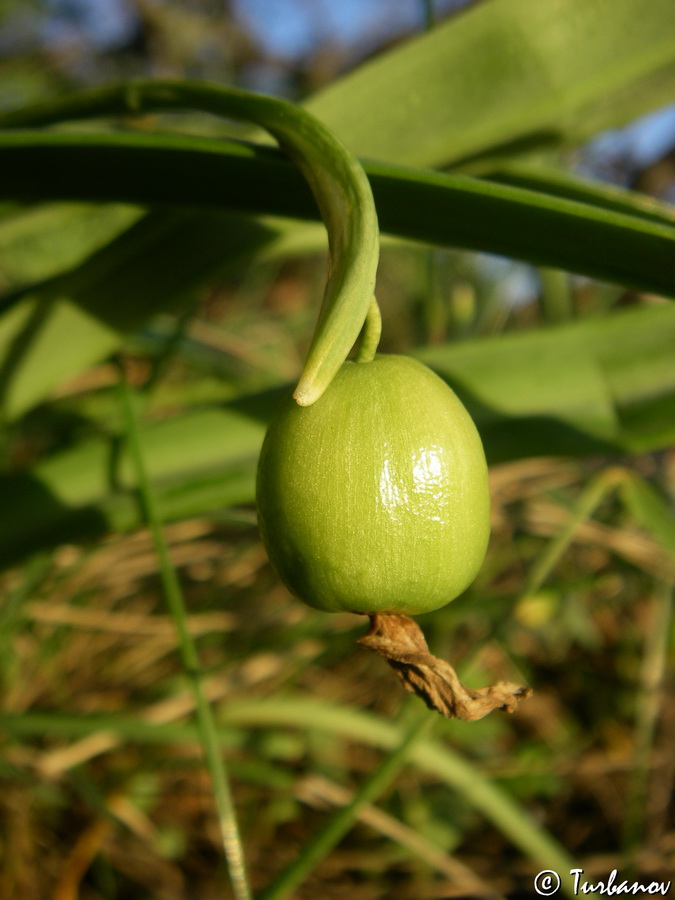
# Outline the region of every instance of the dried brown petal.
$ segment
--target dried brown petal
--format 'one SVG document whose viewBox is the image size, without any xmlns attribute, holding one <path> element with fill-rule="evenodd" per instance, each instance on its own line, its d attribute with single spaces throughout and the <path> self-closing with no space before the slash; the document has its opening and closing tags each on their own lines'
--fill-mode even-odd
<svg viewBox="0 0 675 900">
<path fill-rule="evenodd" d="M 428 707 L 436 710 L 448 718 L 457 718 L 469 721 L 479 719 L 496 709 L 503 709 L 513 713 L 520 700 L 530 696 L 531 689 L 504 682 L 477 690 L 470 689 L 461 684 L 451 665 L 431 654 L 421 629 L 411 618 L 401 615 L 374 614 L 370 616 L 370 630 L 365 636 L 359 639 L 359 643 L 384 657 L 401 679 L 406 689 L 422 698 Z"/>
</svg>

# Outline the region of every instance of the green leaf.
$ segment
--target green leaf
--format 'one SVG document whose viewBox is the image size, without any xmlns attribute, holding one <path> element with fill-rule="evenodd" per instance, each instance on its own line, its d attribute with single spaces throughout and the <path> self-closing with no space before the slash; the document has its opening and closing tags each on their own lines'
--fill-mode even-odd
<svg viewBox="0 0 675 900">
<path fill-rule="evenodd" d="M 31 471 L 0 477 L 0 495 L 3 499 L 0 515 L 0 564 L 10 563 L 27 552 L 66 541 L 94 540 L 111 531 L 128 531 L 140 526 L 144 520 L 137 496 L 137 484 L 128 454 L 115 437 L 89 440 L 43 461 Z M 145 426 L 142 435 L 143 451 L 149 473 L 156 485 L 155 491 L 162 518 L 167 521 L 252 502 L 254 494 L 256 464 L 266 425 L 255 416 L 255 401 L 251 406 L 253 413 L 240 412 L 234 404 L 193 412 Z"/>
<path fill-rule="evenodd" d="M 600 130 L 620 126 L 643 113 L 672 101 L 675 84 L 675 5 L 669 0 L 560 0 L 554 3 L 525 0 L 486 0 L 428 32 L 373 59 L 311 98 L 305 105 L 360 156 L 419 166 L 462 165 L 475 171 L 486 171 L 518 154 L 546 151 L 578 143 Z"/>
<path fill-rule="evenodd" d="M 188 302 L 241 250 L 245 254 L 263 236 L 273 232 L 251 220 L 232 220 L 222 213 L 184 212 L 150 213 L 72 272 L 53 279 L 17 298 L 0 316 L 0 406 L 6 419 L 15 417 L 49 395 L 56 385 L 118 349 L 128 334 L 136 330 L 154 314 Z"/>
<path fill-rule="evenodd" d="M 537 455 L 581 455 L 596 452 L 643 452 L 670 445 L 675 439 L 675 357 L 672 351 L 675 340 L 675 308 L 668 303 L 651 307 L 644 307 L 535 332 L 495 336 L 451 346 L 422 348 L 416 355 L 445 379 L 459 393 L 477 424 L 492 462 Z"/>
<path fill-rule="evenodd" d="M 360 152 L 397 160 L 444 163 L 480 157 L 482 166 L 525 147 L 555 146 L 620 121 L 661 102 L 675 78 L 673 29 L 666 27 L 675 14 L 671 0 L 562 0 L 554 6 L 518 0 L 494 0 L 478 5 L 431 32 L 369 63 L 307 104 Z M 618 206 L 589 193 L 546 189 L 546 193 L 468 181 L 450 182 L 442 175 L 402 172 L 372 165 L 370 172 L 383 224 L 392 233 L 423 240 L 487 250 L 664 294 L 673 294 L 672 267 L 673 233 L 667 213 L 645 216 L 638 200 L 623 196 Z M 62 196 L 148 202 L 191 202 L 223 202 L 251 210 L 314 216 L 317 212 L 307 192 L 282 176 L 289 171 L 272 152 L 252 151 L 247 181 L 237 177 L 247 158 L 230 152 L 231 167 L 218 169 L 215 150 L 208 157 L 185 145 L 181 162 L 191 166 L 187 175 L 176 166 L 177 157 L 150 155 L 145 171 L 127 167 L 111 134 L 94 166 L 95 147 L 79 135 L 47 135 L 42 165 L 38 154 L 14 135 L 3 135 L 4 151 L 21 160 L 14 166 L 6 155 L 0 168 L 0 183 L 10 196 Z M 49 329 L 41 325 L 40 358 L 56 358 L 39 373 L 20 371 L 37 341 L 29 323 L 37 321 L 40 304 L 31 304 L 2 328 L 6 349 L 4 386 L 8 412 L 16 414 L 48 395 L 58 381 L 119 345 L 123 333 L 87 320 L 86 308 L 80 317 L 67 294 L 62 298 L 65 323 L 74 322 L 85 354 L 71 344 L 69 360 L 63 360 L 64 332 L 50 306 Z M 111 111 L 123 112 L 142 96 L 143 87 L 95 92 L 83 101 L 82 114 L 101 113 L 100 96 L 108 97 Z M 46 120 L 54 120 L 80 101 L 69 98 L 46 107 Z M 171 106 L 161 85 L 147 86 L 163 109 Z M 18 124 L 23 113 L 3 115 L 0 122 Z M 250 241 L 250 253 L 263 245 L 258 236 Z M 62 140 L 65 158 L 56 151 L 56 141 Z M 191 88 L 179 85 L 189 103 Z"/>
<path fill-rule="evenodd" d="M 141 216 L 143 211 L 132 206 L 113 204 L 101 205 L 58 203 L 16 210 L 0 220 L 0 281 L 15 290 L 21 287 L 56 275 L 74 267 L 106 244 Z"/>
<path fill-rule="evenodd" d="M 645 218 L 650 221 L 671 225 L 675 222 L 675 206 L 663 203 L 651 196 L 624 189 L 614 185 L 586 180 L 554 167 L 512 164 L 506 168 L 490 173 L 489 180 L 499 184 L 510 185 L 587 204 L 594 207 Z"/>
<path fill-rule="evenodd" d="M 616 189 L 611 194 L 582 185 L 584 200 L 570 199 L 553 188 L 544 192 L 473 178 L 375 163 L 364 163 L 375 196 L 381 231 L 401 237 L 491 252 L 631 286 L 652 292 L 675 296 L 672 260 L 675 249 L 675 215 L 671 207 L 652 201 L 648 215 L 642 195 Z M 248 212 L 318 219 L 318 210 L 302 177 L 277 151 L 239 143 L 168 135 L 103 135 L 16 133 L 0 136 L 0 193 L 17 200 L 40 197 L 219 206 Z"/>
<path fill-rule="evenodd" d="M 216 212 L 176 211 L 170 214 L 157 212 L 101 250 L 80 268 L 29 292 L 0 316 L 0 384 L 6 417 L 15 417 L 48 396 L 59 383 L 116 350 L 127 336 L 156 312 L 183 304 L 220 271 L 270 249 L 282 237 L 279 225 Z M 634 285 L 646 290 L 675 294 L 671 261 L 675 250 L 675 225 L 665 224 L 668 208 L 657 206 L 660 222 L 644 218 L 640 198 L 623 191 L 621 212 L 464 177 L 371 164 L 368 169 L 384 229 L 398 235 L 489 250 Z M 264 209 L 318 219 L 317 208 L 301 176 L 275 152 L 221 142 L 163 136 L 12 135 L 0 148 L 3 178 L 30 179 L 31 189 L 84 199 L 100 195 L 141 202 L 160 199 L 199 204 L 226 203 L 253 211 Z M 81 163 L 84 151 L 88 160 L 86 170 Z M 81 171 L 97 174 L 81 178 Z"/>
<path fill-rule="evenodd" d="M 551 177 L 539 192 L 515 186 L 373 164 L 368 166 L 383 228 L 393 234 L 430 242 L 484 250 L 523 259 L 542 266 L 565 269 L 664 295 L 675 295 L 671 262 L 675 233 L 671 211 L 653 204 L 647 214 L 644 199 L 626 192 L 610 198 L 599 189 L 554 186 Z M 140 203 L 222 204 L 235 209 L 317 218 L 317 208 L 302 177 L 273 150 L 176 136 L 107 134 L 100 135 L 43 133 L 35 135 L 0 135 L 0 188 L 10 197 L 26 199 L 45 198 L 102 199 Z M 127 327 L 110 328 L 106 319 L 116 315 L 113 292 L 97 292 L 95 318 L 88 314 L 92 300 L 78 289 L 73 297 L 66 282 L 61 296 L 42 302 L 43 290 L 0 323 L 0 345 L 4 345 L 4 371 L 0 373 L 6 415 L 15 416 L 46 397 L 60 381 L 117 348 L 126 334 L 160 307 L 143 291 L 136 298 L 138 317 L 131 317 Z M 70 113 L 89 114 L 127 109 L 129 100 L 147 88 L 112 88 L 46 105 L 41 114 L 45 122 Z M 185 299 L 217 268 L 211 259 L 202 275 L 190 266 L 166 293 L 166 307 Z M 262 251 L 265 231 L 229 220 L 238 243 L 233 256 Z M 138 280 L 153 285 L 157 276 L 148 260 L 137 260 Z M 150 100 L 167 109 L 176 100 L 163 95 L 166 86 L 153 85 Z M 0 118 L 4 123 L 30 120 L 35 113 L 20 111 Z M 498 5 L 502 15 L 520 6 L 506 0 Z M 66 330 L 78 335 L 78 345 L 64 341 Z M 46 363 L 33 372 L 36 352 Z M 113 308 L 105 312 L 100 304 L 106 295 Z M 461 18 L 439 30 L 462 25 L 467 19 Z M 241 236 L 246 229 L 250 237 L 247 248 Z M 204 222 L 194 227 L 209 232 L 209 225 Z M 163 265 L 156 255 L 160 283 Z M 123 271 L 113 277 L 125 282 Z M 479 9 L 496 9 L 492 2 Z M 192 96 L 187 85 L 186 103 Z M 40 329 L 31 327 L 39 318 Z"/>
</svg>

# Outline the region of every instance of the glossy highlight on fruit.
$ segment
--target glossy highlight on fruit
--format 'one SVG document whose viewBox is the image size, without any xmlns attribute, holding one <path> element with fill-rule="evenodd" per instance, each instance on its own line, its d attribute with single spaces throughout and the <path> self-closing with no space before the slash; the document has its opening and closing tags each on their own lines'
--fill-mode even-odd
<svg viewBox="0 0 675 900">
<path fill-rule="evenodd" d="M 327 611 L 416 614 L 440 608 L 460 594 L 475 577 L 482 562 L 489 537 L 489 493 L 486 464 L 481 441 L 469 414 L 451 389 L 427 367 L 408 357 L 382 354 L 370 362 L 345 362 L 324 395 L 314 405 L 302 408 L 288 397 L 271 423 L 262 448 L 258 470 L 257 499 L 260 531 L 271 561 L 290 592 L 309 605 Z"/>
</svg>

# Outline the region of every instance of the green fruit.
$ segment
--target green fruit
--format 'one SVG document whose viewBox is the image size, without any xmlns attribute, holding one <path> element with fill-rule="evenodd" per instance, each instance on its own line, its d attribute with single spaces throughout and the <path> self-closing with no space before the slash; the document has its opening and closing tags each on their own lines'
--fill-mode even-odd
<svg viewBox="0 0 675 900">
<path fill-rule="evenodd" d="M 489 492 L 486 463 L 479 435 L 467 411 L 449 387 L 427 367 L 408 357 L 382 355 L 366 363 L 346 362 L 322 397 L 310 407 L 300 407 L 289 396 L 270 425 L 261 452 L 256 486 L 260 531 L 273 565 L 291 592 L 311 606 L 327 611 L 416 614 L 440 608 L 461 593 L 474 579 L 483 560 L 489 536 Z"/>
</svg>

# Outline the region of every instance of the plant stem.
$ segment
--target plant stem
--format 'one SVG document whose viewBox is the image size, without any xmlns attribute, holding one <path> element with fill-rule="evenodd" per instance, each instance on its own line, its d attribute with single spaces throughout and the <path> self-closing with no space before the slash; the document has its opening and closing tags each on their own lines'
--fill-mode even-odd
<svg viewBox="0 0 675 900">
<path fill-rule="evenodd" d="M 381 336 L 382 322 L 379 306 L 375 297 L 373 297 L 363 328 L 360 346 L 355 358 L 357 363 L 370 362 L 374 359 Z"/>
<path fill-rule="evenodd" d="M 421 713 L 417 711 L 398 746 L 389 754 L 363 783 L 348 805 L 336 811 L 326 824 L 302 850 L 299 855 L 260 896 L 260 900 L 286 900 L 322 860 L 331 852 L 353 825 L 363 807 L 372 802 L 389 786 L 407 761 L 413 745 L 424 736 L 437 717 L 424 708 Z"/>
<path fill-rule="evenodd" d="M 626 472 L 617 466 L 606 470 L 590 482 L 580 497 L 566 525 L 548 545 L 542 554 L 531 567 L 524 584 L 521 599 L 531 596 L 537 592 L 562 556 L 569 545 L 578 526 L 589 518 L 605 497 L 627 477 Z"/>
<path fill-rule="evenodd" d="M 424 30 L 428 31 L 432 29 L 435 23 L 435 18 L 433 4 L 433 0 L 422 0 L 423 13 L 424 19 Z"/>
<path fill-rule="evenodd" d="M 154 493 L 146 471 L 133 393 L 120 366 L 121 374 L 119 384 L 124 419 L 131 457 L 135 468 L 146 517 L 158 558 L 161 579 L 166 600 L 175 625 L 184 669 L 194 695 L 197 723 L 206 762 L 211 776 L 223 848 L 236 900 L 252 900 L 246 872 L 244 855 L 225 763 L 219 749 L 219 741 L 211 709 L 204 692 L 198 654 L 188 626 L 187 613 L 176 571 L 171 562 Z"/>
<path fill-rule="evenodd" d="M 560 270 L 548 267 L 541 267 L 539 271 L 541 286 L 541 292 L 540 303 L 544 319 L 549 325 L 568 321 L 573 318 L 574 310 L 569 274 Z"/>
<path fill-rule="evenodd" d="M 648 791 L 650 769 L 649 765 L 662 701 L 661 688 L 667 668 L 670 628 L 673 612 L 674 593 L 672 585 L 663 583 L 659 585 L 652 602 L 652 619 L 646 635 L 642 668 L 642 690 L 638 696 L 635 735 L 634 763 L 629 784 L 623 832 L 623 854 L 626 863 L 632 867 L 635 863 L 635 854 L 639 848 Z"/>
</svg>

